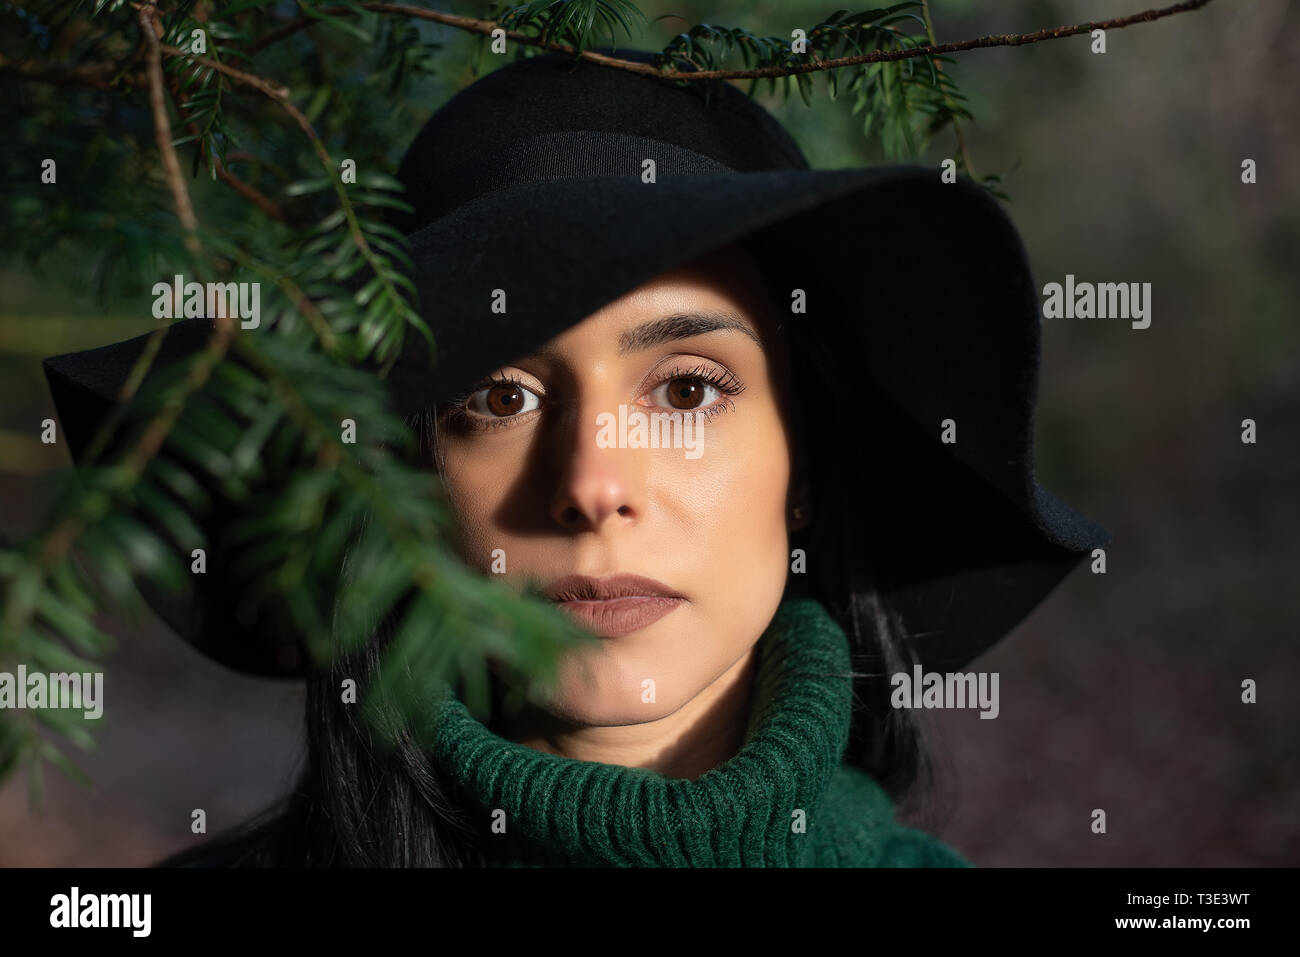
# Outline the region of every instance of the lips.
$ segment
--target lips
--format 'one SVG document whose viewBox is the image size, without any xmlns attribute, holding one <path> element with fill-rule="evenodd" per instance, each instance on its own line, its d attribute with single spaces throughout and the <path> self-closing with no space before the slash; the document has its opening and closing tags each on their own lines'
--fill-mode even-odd
<svg viewBox="0 0 1300 957">
<path fill-rule="evenodd" d="M 580 625 L 600 637 L 618 637 L 644 628 L 666 616 L 687 600 L 682 594 L 653 579 L 631 574 L 622 574 L 599 578 L 582 575 L 565 576 L 544 589 L 544 593 Z"/>
</svg>

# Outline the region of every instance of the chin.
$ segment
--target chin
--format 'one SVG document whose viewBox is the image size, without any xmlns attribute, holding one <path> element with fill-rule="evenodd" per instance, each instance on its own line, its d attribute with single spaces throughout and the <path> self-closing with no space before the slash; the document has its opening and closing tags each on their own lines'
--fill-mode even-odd
<svg viewBox="0 0 1300 957">
<path fill-rule="evenodd" d="M 571 655 L 560 664 L 554 688 L 536 700 L 536 704 L 558 719 L 581 726 L 625 726 L 657 720 L 673 714 L 702 690 L 691 683 L 691 676 L 677 672 L 665 679 L 662 667 L 653 665 L 654 656 L 640 655 L 634 647 L 635 637 L 630 635 L 605 641 L 597 651 Z M 647 679 L 654 679 L 653 698 L 643 683 Z"/>
</svg>

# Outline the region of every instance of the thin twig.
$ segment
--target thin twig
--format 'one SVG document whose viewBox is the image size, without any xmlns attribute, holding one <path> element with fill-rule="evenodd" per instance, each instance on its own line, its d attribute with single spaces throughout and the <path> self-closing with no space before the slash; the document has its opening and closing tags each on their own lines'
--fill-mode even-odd
<svg viewBox="0 0 1300 957">
<path fill-rule="evenodd" d="M 771 78 L 815 72 L 868 63 L 938 55 L 980 48 L 1024 45 L 1086 33 L 1123 28 L 1206 7 L 1212 0 L 1187 0 L 1172 6 L 1148 10 L 1124 17 L 1046 29 L 1024 34 L 989 35 L 972 39 L 893 50 L 875 50 L 865 54 L 770 67 L 733 70 L 659 71 L 651 64 L 623 59 L 535 37 L 515 31 L 504 31 L 507 38 L 518 43 L 567 54 L 614 68 L 664 79 L 690 81 Z M 0 55 L 0 74 L 55 84 L 109 88 L 117 81 L 133 87 L 147 86 L 147 79 L 136 74 L 120 71 L 117 64 L 98 63 L 69 68 L 32 65 L 29 61 L 12 61 Z M 498 23 L 395 3 L 367 2 L 359 5 L 366 10 L 425 20 L 488 36 Z M 286 24 L 250 45 L 252 54 L 301 30 L 326 21 L 304 17 Z M 354 8 L 328 7 L 319 11 L 332 16 L 355 14 Z M 252 76 L 230 68 L 226 74 L 235 78 Z"/>
<path fill-rule="evenodd" d="M 216 155 L 212 159 L 217 177 L 245 198 L 256 205 L 268 215 L 283 222 L 287 222 L 287 218 L 280 206 L 253 187 L 229 171 Z"/>
<path fill-rule="evenodd" d="M 188 250 L 197 257 L 201 251 L 198 236 L 199 225 L 182 177 L 181 168 L 172 143 L 172 135 L 166 110 L 160 46 L 151 15 L 154 9 L 151 3 L 138 8 L 137 15 L 149 46 L 147 65 L 150 103 L 154 120 L 155 134 L 165 174 L 172 191 L 178 217 L 186 234 L 184 241 Z"/>
<path fill-rule="evenodd" d="M 240 82 L 253 87 L 280 104 L 309 139 L 320 160 L 331 174 L 336 174 L 337 170 L 322 141 L 307 118 L 290 99 L 290 90 L 284 86 L 278 86 L 259 76 L 242 71 L 228 65 L 163 43 L 160 50 L 169 55 L 191 61 L 222 73 Z M 358 227 L 357 232 L 358 245 L 364 252 L 370 249 Z"/>
<path fill-rule="evenodd" d="M 970 159 L 962 130 L 957 118 L 954 114 L 949 120 L 954 133 L 962 163 L 967 175 L 973 179 L 977 178 Z M 936 43 L 928 0 L 921 0 L 921 7 L 928 38 L 932 46 Z M 951 110 L 955 105 L 948 93 L 944 90 L 943 97 L 945 105 Z M 942 65 L 937 56 L 933 62 L 933 67 L 938 74 L 943 72 Z"/>
<path fill-rule="evenodd" d="M 171 56 L 183 58 L 220 72 L 246 85 L 252 86 L 271 98 L 283 100 L 288 98 L 290 94 L 288 87 L 282 85 L 278 86 L 260 76 L 243 71 L 224 63 L 166 44 L 160 44 L 161 51 Z"/>
<path fill-rule="evenodd" d="M 153 3 L 134 4 L 141 28 L 141 40 L 132 59 L 138 59 L 141 50 L 147 50 L 147 75 L 149 80 L 150 102 L 160 154 L 176 207 L 178 217 L 186 231 L 185 246 L 197 257 L 202 251 L 198 238 L 198 222 L 181 174 L 179 162 L 173 147 L 170 124 L 163 101 L 161 57 L 155 26 L 155 7 Z M 116 403 L 97 429 L 83 454 L 83 461 L 88 464 L 94 461 L 106 445 L 125 409 L 145 378 L 160 348 L 169 325 L 164 323 L 155 329 L 125 379 L 116 397 Z M 146 432 L 147 438 L 162 416 L 152 421 Z M 218 327 L 230 325 L 229 319 L 217 319 Z"/>
<path fill-rule="evenodd" d="M 651 64 L 623 59 L 589 50 L 579 50 L 568 44 L 549 42 L 515 31 L 505 31 L 506 38 L 518 43 L 564 53 L 617 69 L 673 80 L 721 80 L 769 78 L 815 72 L 860 64 L 936 55 L 978 48 L 1022 45 L 1091 32 L 1096 29 L 1118 29 L 1202 8 L 1212 0 L 1188 0 L 1173 6 L 1145 11 L 1124 17 L 1040 30 L 1031 33 L 992 35 L 960 41 L 895 50 L 877 50 L 864 54 L 828 59 L 818 59 L 802 64 L 734 70 L 660 71 Z M 456 15 L 397 3 L 367 2 L 358 5 L 369 11 L 398 15 L 435 22 L 473 33 L 488 35 L 499 26 L 498 22 Z M 285 25 L 253 44 L 249 52 L 254 53 L 298 31 L 323 22 L 320 18 L 302 17 Z M 320 12 L 333 16 L 355 14 L 355 9 L 343 7 L 320 8 Z"/>
<path fill-rule="evenodd" d="M 310 141 L 319 159 L 328 173 L 347 221 L 353 241 L 376 275 L 383 275 L 374 253 L 361 228 L 351 201 L 339 178 L 337 168 L 311 123 L 292 101 L 287 87 L 277 86 L 262 77 L 239 70 L 228 65 L 166 44 L 161 44 L 162 52 L 206 66 L 253 87 L 277 102 L 293 119 Z M 390 281 L 384 280 L 394 296 L 400 295 Z"/>
<path fill-rule="evenodd" d="M 310 123 L 288 98 L 289 90 L 264 79 L 202 56 L 192 54 L 162 43 L 159 50 L 170 55 L 192 60 L 254 87 L 279 102 L 296 120 L 316 146 L 318 155 L 329 169 L 333 169 L 332 163 Z M 284 277 L 281 287 L 306 317 L 327 352 L 334 352 L 337 348 L 337 339 L 327 322 L 316 307 L 299 287 Z M 278 206 L 241 180 L 225 171 L 218 156 L 213 159 L 218 174 L 243 195 L 283 222 L 286 218 Z M 171 88 L 173 97 L 179 97 L 178 85 L 173 81 Z M 195 125 L 187 121 L 187 127 L 192 133 L 196 132 Z M 370 251 L 362 236 L 363 251 Z"/>
<path fill-rule="evenodd" d="M 255 205 L 268 215 L 283 222 L 288 221 L 281 207 L 252 186 L 229 171 L 219 156 L 203 148 L 203 138 L 195 123 L 191 120 L 183 120 L 184 128 L 194 137 L 203 157 L 205 165 L 212 168 L 219 179 Z M 168 76 L 167 81 L 172 100 L 176 107 L 178 115 L 184 117 L 179 81 L 173 76 Z"/>
</svg>

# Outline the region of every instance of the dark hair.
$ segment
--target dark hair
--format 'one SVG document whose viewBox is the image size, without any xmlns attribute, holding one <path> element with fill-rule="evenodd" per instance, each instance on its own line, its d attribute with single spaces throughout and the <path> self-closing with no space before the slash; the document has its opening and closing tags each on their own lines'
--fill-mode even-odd
<svg viewBox="0 0 1300 957">
<path fill-rule="evenodd" d="M 891 425 L 885 405 L 864 400 L 855 370 L 845 363 L 843 345 L 795 316 L 779 324 L 790 361 L 789 412 L 799 465 L 794 480 L 805 477 L 812 511 L 810 526 L 792 534 L 791 544 L 808 555 L 808 574 L 790 576 L 786 595 L 803 594 L 818 598 L 849 637 L 854 674 L 854 705 L 846 760 L 872 775 L 897 802 L 931 771 L 923 733 L 911 710 L 889 707 L 889 677 L 910 669 L 914 661 L 897 616 L 879 591 L 885 559 L 860 538 L 882 503 L 871 487 L 876 468 L 864 468 L 854 435 L 887 436 Z M 368 646 L 309 675 L 306 706 L 307 762 L 294 792 L 231 834 L 167 860 L 167 865 L 394 866 L 474 866 L 483 863 L 456 797 L 455 782 L 445 781 L 392 710 L 386 712 L 387 726 L 372 729 L 338 693 L 344 677 L 356 678 L 359 691 L 373 680 L 392 631 L 393 618 L 381 623 Z M 417 433 L 422 464 L 437 467 L 437 413 L 427 410 L 406 419 Z M 787 292 L 768 258 L 763 275 L 774 302 L 785 302 Z M 771 251 L 756 237 L 740 243 L 758 257 L 767 257 Z M 856 487 L 845 483 L 848 475 L 861 481 Z M 887 439 L 872 446 L 888 449 Z"/>
</svg>

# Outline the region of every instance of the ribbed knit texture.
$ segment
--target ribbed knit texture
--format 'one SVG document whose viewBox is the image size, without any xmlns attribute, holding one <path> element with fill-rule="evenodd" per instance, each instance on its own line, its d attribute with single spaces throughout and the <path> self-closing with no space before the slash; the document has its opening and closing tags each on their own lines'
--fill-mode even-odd
<svg viewBox="0 0 1300 957">
<path fill-rule="evenodd" d="M 802 598 L 784 601 L 758 644 L 751 713 L 741 749 L 730 759 L 693 780 L 670 778 L 655 771 L 579 760 L 547 753 L 504 739 L 470 714 L 464 703 L 446 690 L 437 697 L 430 757 L 456 783 L 490 866 L 758 867 L 771 866 L 969 866 L 965 860 L 934 838 L 896 823 L 892 801 L 868 774 L 841 762 L 848 742 L 852 710 L 849 641 L 818 601 Z M 504 810 L 505 833 L 492 832 L 493 811 Z"/>
</svg>

